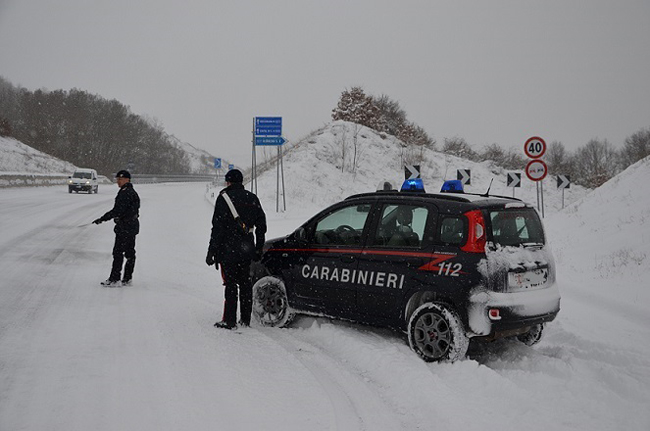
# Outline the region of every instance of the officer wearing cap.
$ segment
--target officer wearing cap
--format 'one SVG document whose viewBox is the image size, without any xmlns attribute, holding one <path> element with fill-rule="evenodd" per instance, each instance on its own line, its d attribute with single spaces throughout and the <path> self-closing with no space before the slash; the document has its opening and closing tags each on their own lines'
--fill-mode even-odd
<svg viewBox="0 0 650 431">
<path fill-rule="evenodd" d="M 252 312 L 252 287 L 250 275 L 250 266 L 253 259 L 258 260 L 261 256 L 267 228 L 265 214 L 256 195 L 246 190 L 243 185 L 243 176 L 240 170 L 232 169 L 225 176 L 227 187 L 221 191 L 216 201 L 212 221 L 212 229 L 206 261 L 207 265 L 215 265 L 217 269 L 221 266 L 223 282 L 225 286 L 225 300 L 222 320 L 213 326 L 228 329 L 236 328 L 238 296 L 239 296 L 240 322 L 242 326 L 249 326 Z"/>
<path fill-rule="evenodd" d="M 136 236 L 139 232 L 139 218 L 140 199 L 131 182 L 131 174 L 125 170 L 120 170 L 115 177 L 119 190 L 115 200 L 114 207 L 92 223 L 97 224 L 113 219 L 115 223 L 114 231 L 116 236 L 113 251 L 113 263 L 109 278 L 101 283 L 105 287 L 118 287 L 130 284 L 135 264 L 135 244 Z M 126 259 L 123 276 L 121 279 L 122 267 L 125 257 Z"/>
</svg>

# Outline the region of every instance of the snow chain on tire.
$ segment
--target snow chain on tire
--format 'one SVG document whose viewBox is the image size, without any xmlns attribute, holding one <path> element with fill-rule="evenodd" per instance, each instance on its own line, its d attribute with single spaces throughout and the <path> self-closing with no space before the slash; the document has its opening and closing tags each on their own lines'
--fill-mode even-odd
<svg viewBox="0 0 650 431">
<path fill-rule="evenodd" d="M 427 362 L 442 361 L 453 362 L 464 358 L 467 352 L 469 341 L 459 317 L 453 311 L 442 305 L 433 303 L 425 303 L 416 309 L 411 316 L 408 323 L 408 338 L 411 349 Z"/>
<path fill-rule="evenodd" d="M 261 326 L 278 327 L 283 327 L 289 325 L 293 319 L 294 313 L 289 306 L 284 282 L 279 278 L 272 276 L 265 276 L 256 282 L 253 287 L 253 316 Z"/>
</svg>

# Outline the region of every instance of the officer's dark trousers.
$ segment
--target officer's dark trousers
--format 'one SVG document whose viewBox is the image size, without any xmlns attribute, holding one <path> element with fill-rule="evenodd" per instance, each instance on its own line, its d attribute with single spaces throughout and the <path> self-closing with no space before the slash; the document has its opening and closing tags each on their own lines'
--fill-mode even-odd
<svg viewBox="0 0 650 431">
<path fill-rule="evenodd" d="M 136 235 L 132 235 L 116 234 L 115 242 L 113 250 L 113 261 L 111 273 L 109 279 L 112 280 L 120 280 L 120 277 L 124 260 L 126 257 L 126 263 L 124 266 L 124 275 L 123 280 L 131 280 L 135 264 L 136 254 L 135 247 Z"/>
<path fill-rule="evenodd" d="M 243 324 L 249 325 L 250 323 L 252 308 L 252 285 L 250 277 L 250 261 L 242 261 L 244 262 L 226 263 L 220 264 L 223 279 L 225 286 L 225 297 L 224 310 L 222 320 L 227 323 L 233 325 L 237 322 L 237 304 L 239 295 L 240 307 L 240 319 Z"/>
</svg>

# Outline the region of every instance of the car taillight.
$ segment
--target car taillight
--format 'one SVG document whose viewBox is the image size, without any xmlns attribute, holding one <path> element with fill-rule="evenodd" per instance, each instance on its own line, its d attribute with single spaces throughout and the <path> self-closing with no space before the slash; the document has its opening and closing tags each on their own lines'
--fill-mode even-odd
<svg viewBox="0 0 650 431">
<path fill-rule="evenodd" d="M 469 222 L 468 237 L 466 244 L 460 248 L 466 252 L 481 253 L 485 253 L 486 237 L 486 231 L 484 218 L 481 210 L 475 210 L 464 213 Z"/>
</svg>

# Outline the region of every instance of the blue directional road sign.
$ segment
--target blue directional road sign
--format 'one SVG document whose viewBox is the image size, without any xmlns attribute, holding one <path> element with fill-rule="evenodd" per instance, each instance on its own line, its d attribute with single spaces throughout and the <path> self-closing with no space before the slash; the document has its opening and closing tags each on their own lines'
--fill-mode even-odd
<svg viewBox="0 0 650 431">
<path fill-rule="evenodd" d="M 214 168 L 219 169 L 221 169 L 222 165 L 222 159 L 220 158 L 215 158 L 214 161 Z"/>
<path fill-rule="evenodd" d="M 228 167 L 229 170 L 233 170 L 235 168 L 234 164 L 229 164 Z"/>
<path fill-rule="evenodd" d="M 255 146 L 279 146 L 283 145 L 286 141 L 286 139 L 280 136 L 255 136 Z"/>
<path fill-rule="evenodd" d="M 255 136 L 282 136 L 282 117 L 255 117 Z"/>
</svg>

